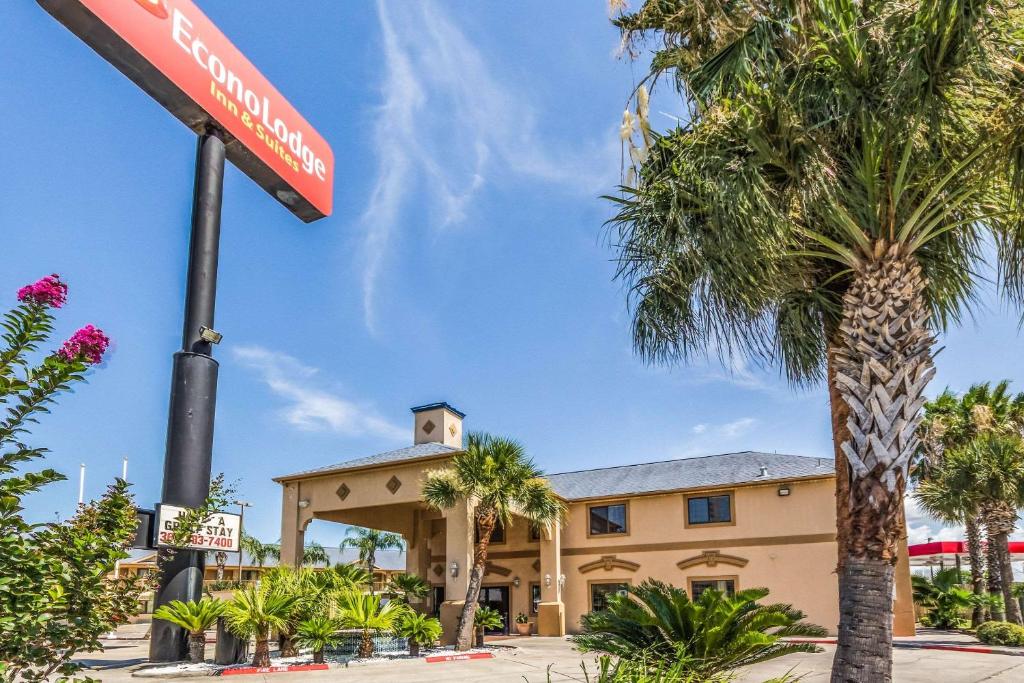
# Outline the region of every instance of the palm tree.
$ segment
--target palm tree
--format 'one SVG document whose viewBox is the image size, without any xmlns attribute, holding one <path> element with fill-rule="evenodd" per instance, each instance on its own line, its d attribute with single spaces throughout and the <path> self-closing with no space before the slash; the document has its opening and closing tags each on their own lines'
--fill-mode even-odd
<svg viewBox="0 0 1024 683">
<path fill-rule="evenodd" d="M 794 384 L 828 381 L 836 456 L 841 628 L 831 680 L 891 680 L 892 579 L 903 525 L 902 500 L 925 388 L 932 375 L 933 331 L 958 321 L 970 302 L 985 238 L 991 236 L 1005 295 L 1018 304 L 1024 293 L 1024 155 L 1018 155 L 1024 130 L 1017 122 L 1021 39 L 1016 11 L 1004 2 L 792 2 L 649 0 L 637 11 L 616 18 L 630 52 L 646 34 L 659 35 L 649 82 L 667 73 L 689 107 L 683 123 L 663 135 L 650 129 L 645 90 L 636 90 L 639 126 L 630 112 L 622 129 L 633 161 L 614 220 L 620 276 L 632 293 L 635 347 L 649 361 L 674 362 L 707 353 L 781 366 Z"/>
<path fill-rule="evenodd" d="M 395 634 L 408 640 L 410 656 L 418 657 L 420 653 L 420 647 L 433 645 L 442 634 L 442 627 L 438 619 L 426 615 L 408 611 L 398 622 L 395 628 Z"/>
<path fill-rule="evenodd" d="M 967 536 L 968 551 L 970 559 L 970 571 L 973 594 L 979 596 L 985 594 L 984 568 L 985 564 L 981 541 L 979 521 L 980 517 L 980 508 L 976 501 L 961 490 L 947 477 L 943 476 L 946 469 L 941 464 L 937 465 L 929 465 L 927 478 L 919 482 L 914 492 L 914 496 L 921 508 L 932 517 L 948 524 L 964 524 Z M 976 627 L 987 619 L 983 605 L 980 601 L 975 606 L 972 616 L 972 626 Z"/>
<path fill-rule="evenodd" d="M 583 633 L 572 638 L 581 651 L 605 652 L 625 660 L 658 664 L 675 661 L 687 662 L 686 673 L 696 675 L 701 681 L 741 667 L 796 652 L 816 652 L 818 648 L 810 643 L 786 642 L 785 637 L 822 637 L 827 633 L 823 628 L 803 622 L 804 613 L 782 604 L 762 605 L 757 602 L 768 594 L 767 589 L 749 589 L 730 596 L 714 590 L 705 590 L 697 600 L 690 600 L 684 590 L 649 578 L 639 585 L 627 587 L 626 595 L 609 595 L 607 608 L 582 616 Z"/>
<path fill-rule="evenodd" d="M 372 577 L 376 567 L 376 554 L 378 550 L 397 549 L 400 553 L 404 548 L 404 543 L 401 536 L 393 533 L 359 527 L 349 527 L 346 531 L 346 536 L 340 544 L 340 549 L 343 550 L 348 547 L 358 548 L 360 562 L 362 562 Z M 369 585 L 371 594 L 374 590 L 372 580 Z"/>
<path fill-rule="evenodd" d="M 313 566 L 321 564 L 326 565 L 330 565 L 330 558 L 325 548 L 317 541 L 305 546 L 303 550 L 302 561 L 302 565 Z"/>
<path fill-rule="evenodd" d="M 428 505 L 441 510 L 449 509 L 461 502 L 473 506 L 473 517 L 479 532 L 464 605 L 457 628 L 456 650 L 468 650 L 472 645 L 474 615 L 485 570 L 489 542 L 496 525 L 500 523 L 507 529 L 512 525 L 514 512 L 533 524 L 544 527 L 561 523 L 566 511 L 564 502 L 554 493 L 540 471 L 525 454 L 523 447 L 515 440 L 479 433 L 472 433 L 467 436 L 466 450 L 456 453 L 447 467 L 430 473 L 423 487 L 423 499 Z"/>
<path fill-rule="evenodd" d="M 947 388 L 934 400 L 925 403 L 925 414 L 918 431 L 921 444 L 921 455 L 914 468 L 914 478 L 919 481 L 927 480 L 936 469 L 941 469 L 944 452 L 964 447 L 980 434 L 990 433 L 1005 434 L 1019 434 L 1024 426 L 1024 392 L 1011 396 L 1008 379 L 993 386 L 989 383 L 979 383 L 972 386 L 960 397 Z M 979 596 L 985 592 L 985 559 L 982 552 L 981 531 L 984 521 L 980 516 L 981 510 L 975 505 L 971 505 L 958 491 L 949 491 L 940 483 L 925 490 L 925 496 L 917 499 L 929 513 L 945 522 L 965 525 L 973 590 Z M 997 568 L 989 571 L 989 592 L 1001 593 L 1001 575 Z M 986 618 L 980 601 L 972 614 L 972 626 L 977 627 Z M 998 546 L 989 538 L 989 549 L 994 552 Z"/>
<path fill-rule="evenodd" d="M 163 605 L 153 613 L 153 618 L 167 621 L 184 629 L 189 635 L 189 655 L 191 663 L 201 663 L 205 660 L 206 631 L 214 625 L 216 621 L 224 612 L 226 605 L 220 600 L 203 597 L 199 602 L 191 601 L 185 602 L 174 600 Z"/>
<path fill-rule="evenodd" d="M 269 639 L 271 630 L 281 629 L 285 627 L 299 598 L 293 595 L 289 595 L 277 589 L 269 581 L 263 581 L 259 585 L 244 587 L 236 591 L 234 599 L 228 603 L 225 613 L 229 630 L 238 636 L 246 639 L 255 638 L 255 645 L 252 666 L 259 667 L 269 666 Z"/>
<path fill-rule="evenodd" d="M 325 615 L 330 594 L 334 589 L 330 582 L 320 577 L 322 573 L 305 567 L 278 566 L 270 569 L 263 575 L 262 582 L 269 584 L 271 591 L 296 598 L 283 625 L 277 629 L 279 649 L 282 657 L 292 657 L 298 655 L 296 637 L 299 624 L 315 616 Z"/>
<path fill-rule="evenodd" d="M 279 544 L 271 543 L 263 543 L 256 538 L 243 533 L 240 540 L 240 546 L 243 552 L 247 554 L 257 566 L 262 567 L 268 558 L 280 559 L 280 548 Z"/>
<path fill-rule="evenodd" d="M 340 622 L 344 628 L 360 629 L 362 633 L 357 652 L 357 657 L 366 658 L 372 656 L 374 648 L 372 637 L 374 632 L 392 630 L 401 618 L 407 613 L 408 609 L 404 604 L 397 602 L 389 602 L 383 605 L 381 596 L 353 590 L 343 590 L 338 597 L 338 603 L 340 610 Z"/>
<path fill-rule="evenodd" d="M 942 629 L 955 629 L 961 626 L 962 612 L 972 605 L 972 593 L 960 587 L 963 578 L 960 572 L 954 568 L 941 569 L 931 580 L 918 574 L 911 577 L 913 586 L 915 603 L 923 607 L 929 608 L 929 626 Z"/>
<path fill-rule="evenodd" d="M 336 563 L 330 573 L 338 588 L 356 588 L 372 584 L 372 575 L 359 565 L 354 564 Z"/>
<path fill-rule="evenodd" d="M 319 664 L 324 662 L 324 650 L 328 647 L 332 647 L 338 643 L 340 639 L 337 633 L 341 625 L 335 620 L 327 616 L 315 616 L 301 622 L 298 627 L 296 634 L 298 644 L 313 650 L 313 662 Z"/>
<path fill-rule="evenodd" d="M 1024 507 L 1024 442 L 1017 435 L 1000 435 L 988 433 L 977 437 L 966 446 L 947 456 L 950 487 L 963 492 L 978 503 L 987 527 L 990 547 L 989 575 L 998 574 L 997 591 L 990 589 L 990 593 L 1002 593 L 1007 620 L 1021 625 L 1021 613 L 1019 605 L 1012 595 L 1013 575 L 1008 546 L 1008 539 L 1015 529 L 1018 508 Z"/>
<path fill-rule="evenodd" d="M 391 576 L 388 586 L 388 591 L 395 599 L 407 604 L 412 600 L 418 600 L 428 596 L 430 589 L 430 584 L 420 576 L 412 573 L 404 573 Z"/>
</svg>

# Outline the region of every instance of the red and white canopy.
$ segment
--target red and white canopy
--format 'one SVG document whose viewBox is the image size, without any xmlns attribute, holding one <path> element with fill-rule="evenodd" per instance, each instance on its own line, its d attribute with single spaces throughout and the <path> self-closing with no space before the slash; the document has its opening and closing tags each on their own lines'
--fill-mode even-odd
<svg viewBox="0 0 1024 683">
<path fill-rule="evenodd" d="M 969 560 L 967 544 L 961 541 L 938 541 L 928 543 L 916 544 L 908 546 L 910 566 L 941 566 L 951 567 L 955 566 L 957 556 L 960 556 L 961 562 L 966 564 Z M 1008 544 L 1012 561 L 1024 561 L 1024 541 L 1012 541 Z"/>
</svg>

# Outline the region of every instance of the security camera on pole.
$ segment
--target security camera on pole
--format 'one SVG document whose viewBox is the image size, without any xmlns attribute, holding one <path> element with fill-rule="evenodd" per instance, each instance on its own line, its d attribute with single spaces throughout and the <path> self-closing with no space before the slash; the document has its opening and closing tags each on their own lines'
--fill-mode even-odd
<svg viewBox="0 0 1024 683">
<path fill-rule="evenodd" d="M 209 494 L 218 366 L 212 355 L 213 346 L 222 340 L 214 325 L 224 166 L 230 160 L 302 221 L 310 222 L 331 214 L 334 158 L 329 145 L 203 13 L 189 0 L 37 0 L 41 6 L 190 128 L 198 135 L 182 347 L 174 354 L 160 515 L 203 507 Z M 209 533 L 196 535 L 185 548 L 161 549 L 159 559 L 161 573 L 156 606 L 172 601 L 201 599 L 207 540 L 213 550 L 233 549 L 240 531 L 237 515 L 218 514 L 218 520 L 205 526 Z M 150 647 L 151 661 L 173 661 L 185 658 L 188 636 L 181 628 L 160 619 L 153 624 Z"/>
</svg>

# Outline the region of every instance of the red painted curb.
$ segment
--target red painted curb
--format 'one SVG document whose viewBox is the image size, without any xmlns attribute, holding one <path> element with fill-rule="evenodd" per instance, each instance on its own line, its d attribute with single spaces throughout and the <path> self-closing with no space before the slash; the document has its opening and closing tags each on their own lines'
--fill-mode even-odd
<svg viewBox="0 0 1024 683">
<path fill-rule="evenodd" d="M 427 663 L 433 663 L 468 660 L 493 658 L 494 657 L 493 653 L 487 652 L 482 653 L 478 653 L 451 655 L 441 655 L 429 656 L 425 658 Z"/>
<path fill-rule="evenodd" d="M 327 664 L 309 664 L 307 665 L 285 665 L 265 667 L 243 667 L 231 669 L 226 669 L 221 671 L 221 676 L 258 674 L 303 671 L 326 670 L 329 668 Z"/>
<path fill-rule="evenodd" d="M 987 647 L 967 646 L 940 645 L 920 645 L 918 649 L 976 653 L 991 654 L 1015 654 L 1000 652 Z M 914 647 L 912 644 L 908 646 Z"/>
</svg>

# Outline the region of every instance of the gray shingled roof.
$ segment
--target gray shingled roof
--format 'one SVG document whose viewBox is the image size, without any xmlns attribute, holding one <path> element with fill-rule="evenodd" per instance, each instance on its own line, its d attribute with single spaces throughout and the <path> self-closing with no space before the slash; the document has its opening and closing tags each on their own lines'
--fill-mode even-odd
<svg viewBox="0 0 1024 683">
<path fill-rule="evenodd" d="M 718 486 L 763 481 L 775 481 L 835 473 L 832 459 L 750 451 L 740 452 L 554 474 L 547 476 L 555 492 L 569 500 Z M 767 474 L 762 476 L 762 466 L 767 468 Z"/>
<path fill-rule="evenodd" d="M 460 449 L 436 442 L 430 442 L 413 445 L 409 447 L 380 453 L 326 466 L 285 475 L 276 479 L 330 472 L 337 470 L 400 462 L 438 455 L 451 454 L 459 451 Z"/>
</svg>

